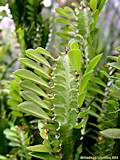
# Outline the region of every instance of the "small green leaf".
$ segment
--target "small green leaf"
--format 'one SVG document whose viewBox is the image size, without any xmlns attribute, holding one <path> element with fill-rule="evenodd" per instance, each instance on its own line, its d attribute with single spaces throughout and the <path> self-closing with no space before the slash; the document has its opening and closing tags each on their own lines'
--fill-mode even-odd
<svg viewBox="0 0 120 160">
<path fill-rule="evenodd" d="M 9 142 L 9 146 L 16 147 L 21 147 L 21 145 L 15 142 Z"/>
<path fill-rule="evenodd" d="M 90 7 L 94 12 L 96 10 L 98 2 L 98 0 L 90 0 Z"/>
<path fill-rule="evenodd" d="M 110 138 L 116 139 L 120 139 L 120 129 L 116 128 L 110 128 L 105 130 L 104 130 L 100 132 L 103 136 Z"/>
<path fill-rule="evenodd" d="M 74 2 L 72 2 L 71 5 L 72 6 L 77 8 L 78 6 L 78 4 Z"/>
<path fill-rule="evenodd" d="M 101 86 L 106 87 L 106 84 L 98 77 L 92 77 L 91 80 L 91 82 L 94 82 L 100 85 Z"/>
<path fill-rule="evenodd" d="M 0 155 L 0 160 L 9 160 L 7 157 Z"/>
<path fill-rule="evenodd" d="M 35 54 L 33 49 L 30 49 L 26 51 L 26 56 L 29 57 L 29 58 L 34 60 L 50 68 L 51 68 L 50 64 L 49 63 L 46 59 L 45 57 L 44 57 L 40 54 Z"/>
<path fill-rule="evenodd" d="M 59 7 L 59 8 L 56 9 L 56 12 L 60 15 L 67 18 L 70 18 L 70 16 L 64 9 Z"/>
<path fill-rule="evenodd" d="M 67 19 L 61 18 L 56 18 L 56 22 L 58 23 L 62 23 L 66 25 L 70 25 L 71 22 Z"/>
<path fill-rule="evenodd" d="M 18 109 L 14 106 L 17 106 L 19 102 L 11 98 L 11 99 L 8 100 L 7 103 L 10 107 L 11 105 L 11 108 L 17 109 L 16 110 Z M 14 108 L 14 107 L 15 107 L 16 108 Z"/>
<path fill-rule="evenodd" d="M 30 155 L 39 159 L 44 160 L 56 160 L 55 156 L 52 155 L 47 153 L 43 153 L 35 152 L 31 152 Z"/>
<path fill-rule="evenodd" d="M 97 23 L 99 15 L 99 11 L 97 9 L 94 13 L 93 17 L 94 19 L 95 25 Z"/>
<path fill-rule="evenodd" d="M 118 62 L 114 62 L 112 63 L 108 63 L 108 65 L 119 70 L 120 70 L 120 64 L 116 63 Z"/>
<path fill-rule="evenodd" d="M 80 50 L 78 49 L 73 49 L 69 51 L 68 54 L 69 59 L 71 64 L 75 70 L 79 73 L 81 68 L 82 62 L 82 54 Z"/>
<path fill-rule="evenodd" d="M 39 48 L 32 50 L 34 49 L 30 49 L 26 50 L 26 54 L 27 54 L 32 51 L 33 51 L 33 54 L 41 54 L 50 58 L 54 60 L 54 59 L 48 51 L 41 47 L 37 47 Z"/>
<path fill-rule="evenodd" d="M 49 110 L 49 108 L 43 101 L 43 99 L 42 101 L 38 95 L 37 97 L 37 94 L 33 92 L 29 91 L 23 91 L 22 94 L 22 96 L 25 100 L 30 101 L 35 103 L 41 107 Z"/>
<path fill-rule="evenodd" d="M 89 81 L 91 79 L 92 75 L 92 72 L 94 71 L 90 71 L 90 72 L 85 73 L 81 79 L 80 84 L 80 88 L 79 86 L 80 90 L 79 88 L 80 94 L 81 94 L 85 91 Z"/>
<path fill-rule="evenodd" d="M 20 85 L 25 91 L 27 88 L 28 92 L 30 90 L 36 93 L 37 95 L 42 96 L 47 99 L 49 99 L 48 95 L 39 87 L 31 81 L 29 80 L 25 80 L 21 82 Z"/>
<path fill-rule="evenodd" d="M 100 54 L 96 56 L 91 60 L 90 61 L 86 69 L 85 73 L 92 71 L 96 66 L 100 60 L 102 56 L 102 54 Z"/>
<path fill-rule="evenodd" d="M 47 148 L 45 147 L 47 146 L 41 145 L 34 145 L 36 146 L 31 146 L 26 148 L 30 151 L 32 151 L 35 152 L 33 151 L 38 152 L 48 152 Z"/>
<path fill-rule="evenodd" d="M 120 88 L 116 87 L 112 88 L 110 91 L 110 95 L 112 95 L 112 96 L 117 98 L 120 99 Z"/>
<path fill-rule="evenodd" d="M 32 60 L 31 60 L 27 58 L 20 58 L 20 62 L 26 66 L 33 69 L 37 71 L 41 76 L 49 79 L 50 77 L 43 67 L 40 67 L 40 65 Z"/>
<path fill-rule="evenodd" d="M 62 38 L 67 39 L 69 39 L 67 38 L 72 36 L 70 33 L 66 32 L 57 32 L 57 35 L 61 37 Z"/>
<path fill-rule="evenodd" d="M 102 70 L 99 72 L 105 76 L 105 77 L 110 78 L 109 74 L 105 71 L 103 70 Z"/>
<path fill-rule="evenodd" d="M 118 57 L 116 56 L 107 56 L 108 59 L 112 60 L 117 62 L 118 61 Z"/>
<path fill-rule="evenodd" d="M 47 153 L 52 151 L 50 146 L 42 145 L 37 145 L 33 146 L 27 147 L 28 150 L 34 152 L 42 152 L 42 153 L 46 152 Z"/>
<path fill-rule="evenodd" d="M 91 32 L 95 29 L 97 21 L 98 21 L 99 14 L 99 10 L 97 9 L 96 9 L 93 16 L 94 21 L 90 24 L 90 30 Z"/>
<path fill-rule="evenodd" d="M 120 66 L 120 56 L 118 56 L 118 60 L 117 61 Z"/>
<path fill-rule="evenodd" d="M 103 90 L 97 85 L 93 86 L 95 85 L 91 86 L 92 85 L 88 86 L 88 89 L 91 91 L 93 91 L 102 95 L 105 96 L 105 94 Z"/>
<path fill-rule="evenodd" d="M 15 80 L 12 80 L 10 83 L 10 90 L 13 90 L 17 92 L 18 94 L 20 91 L 20 87 L 19 83 L 21 83 Z"/>
<path fill-rule="evenodd" d="M 32 115 L 38 118 L 42 118 L 47 120 L 51 120 L 50 119 L 46 112 L 40 108 L 37 104 L 36 104 L 32 102 L 26 101 L 18 105 L 20 111 L 21 111 L 30 115 Z"/>
<path fill-rule="evenodd" d="M 77 124 L 74 128 L 79 129 L 83 128 L 86 124 L 86 120 L 85 122 L 83 118 L 82 121 Z"/>
<path fill-rule="evenodd" d="M 20 140 L 19 142 L 18 134 L 17 130 L 8 129 L 8 128 L 4 130 L 4 135 L 5 133 L 6 138 L 14 142 L 19 145 L 20 145 Z"/>
<path fill-rule="evenodd" d="M 92 110 L 90 110 L 89 109 L 88 114 L 93 116 L 99 119 L 100 119 L 100 116 Z"/>
<path fill-rule="evenodd" d="M 50 53 L 45 49 L 41 47 L 39 47 L 33 51 L 37 54 L 40 53 L 41 53 L 41 54 L 50 58 L 54 60 L 54 59 Z"/>
<path fill-rule="evenodd" d="M 38 84 L 49 89 L 50 88 L 47 83 L 47 82 L 42 79 L 31 71 L 30 71 L 26 69 L 19 69 L 13 73 L 15 74 L 15 75 L 23 79 L 30 80 L 36 83 L 37 84 Z"/>
<path fill-rule="evenodd" d="M 71 50 L 74 49 L 79 49 L 79 46 L 77 41 L 73 39 L 71 41 L 70 39 L 69 45 Z"/>
<path fill-rule="evenodd" d="M 87 116 L 88 114 L 89 109 L 90 111 L 90 107 L 88 108 L 83 111 L 82 111 L 78 114 L 78 118 L 83 118 Z"/>
<path fill-rule="evenodd" d="M 88 93 L 84 92 L 78 96 L 78 102 L 80 108 L 82 106 L 84 101 L 87 94 Z"/>
<path fill-rule="evenodd" d="M 12 98 L 18 102 L 22 102 L 22 100 L 19 94 L 15 91 L 11 90 L 9 93 L 11 97 L 12 95 Z"/>
<path fill-rule="evenodd" d="M 67 6 L 66 7 L 65 5 L 64 10 L 69 13 L 74 13 L 73 9 Z"/>
<path fill-rule="evenodd" d="M 99 12 L 101 12 L 101 11 L 103 8 L 107 0 L 101 0 L 101 2 L 98 7 Z"/>
<path fill-rule="evenodd" d="M 41 128 L 40 133 L 41 138 L 45 139 L 43 140 L 48 139 L 48 134 L 46 134 L 46 130 L 45 129 L 42 129 Z"/>
</svg>

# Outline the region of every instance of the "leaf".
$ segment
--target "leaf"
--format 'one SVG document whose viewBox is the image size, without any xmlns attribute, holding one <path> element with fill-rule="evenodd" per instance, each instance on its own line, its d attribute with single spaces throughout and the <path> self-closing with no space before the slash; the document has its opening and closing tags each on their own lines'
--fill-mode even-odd
<svg viewBox="0 0 120 160">
<path fill-rule="evenodd" d="M 56 22 L 58 23 L 62 23 L 66 25 L 70 25 L 70 21 L 68 19 L 60 18 L 56 18 Z"/>
<path fill-rule="evenodd" d="M 11 113 L 11 115 L 15 117 L 16 116 L 16 117 L 22 117 L 23 116 L 22 113 L 20 113 L 18 109 L 16 109 L 17 107 L 16 106 L 19 105 L 17 104 L 16 106 L 13 107 L 14 109 Z M 16 109 L 16 110 L 15 109 Z M 18 110 L 18 111 L 17 110 Z"/>
<path fill-rule="evenodd" d="M 29 57 L 29 58 L 34 60 L 50 68 L 51 68 L 51 67 L 48 61 L 40 54 L 34 54 L 34 50 L 30 49 L 29 48 L 29 52 L 27 49 L 26 54 L 26 56 Z"/>
<path fill-rule="evenodd" d="M 49 89 L 50 88 L 47 83 L 47 82 L 42 79 L 31 71 L 30 71 L 26 69 L 19 69 L 13 73 L 15 74 L 15 75 L 23 79 L 30 80 L 36 83 L 37 84 L 38 84 Z"/>
<path fill-rule="evenodd" d="M 21 145 L 15 142 L 15 141 L 13 142 L 9 142 L 9 146 L 16 147 L 21 147 Z"/>
<path fill-rule="evenodd" d="M 10 83 L 10 90 L 13 90 L 19 93 L 20 89 L 19 82 L 15 81 L 17 80 L 12 80 Z"/>
<path fill-rule="evenodd" d="M 10 99 L 7 102 L 8 105 L 11 106 L 11 108 L 13 108 L 17 110 L 17 108 L 15 106 L 17 106 L 18 105 L 18 103 L 21 103 L 15 100 L 13 98 Z M 14 107 L 15 107 L 15 108 Z"/>
<path fill-rule="evenodd" d="M 47 153 L 41 153 L 35 152 L 31 152 L 30 155 L 34 157 L 38 158 L 42 160 L 56 160 L 55 156 L 52 155 Z"/>
<path fill-rule="evenodd" d="M 9 160 L 7 157 L 0 155 L 0 160 Z"/>
<path fill-rule="evenodd" d="M 98 0 L 90 0 L 90 7 L 94 12 L 96 10 L 97 6 Z"/>
<path fill-rule="evenodd" d="M 28 150 L 34 152 L 44 152 L 48 153 L 49 151 L 49 153 L 53 151 L 52 150 L 50 146 L 51 145 L 46 144 L 48 145 L 42 144 L 38 145 L 32 146 L 27 147 Z"/>
<path fill-rule="evenodd" d="M 118 56 L 107 56 L 108 59 L 112 60 L 117 62 L 118 60 Z"/>
<path fill-rule="evenodd" d="M 27 54 L 32 51 L 33 51 L 33 54 L 41 54 L 50 58 L 54 60 L 54 59 L 50 53 L 45 49 L 41 47 L 37 47 L 39 48 L 32 50 L 34 49 L 30 49 L 26 50 L 26 54 Z"/>
<path fill-rule="evenodd" d="M 22 102 L 22 100 L 19 94 L 15 91 L 11 90 L 9 93 L 9 95 L 13 97 L 13 99 L 19 102 Z"/>
<path fill-rule="evenodd" d="M 89 109 L 90 111 L 90 107 L 88 107 L 88 108 L 83 111 L 82 111 L 78 114 L 78 118 L 83 118 L 87 116 L 88 114 Z"/>
<path fill-rule="evenodd" d="M 25 80 L 21 82 L 20 85 L 25 91 L 27 88 L 28 92 L 30 90 L 36 93 L 37 95 L 42 96 L 47 99 L 49 99 L 48 95 L 39 87 L 31 81 L 29 80 Z"/>
<path fill-rule="evenodd" d="M 54 59 L 50 53 L 45 49 L 41 47 L 39 47 L 33 51 L 35 52 L 33 53 L 37 53 L 35 54 L 40 53 L 41 53 L 41 54 L 50 58 L 54 60 Z"/>
<path fill-rule="evenodd" d="M 103 70 L 102 70 L 99 72 L 105 76 L 105 77 L 110 78 L 109 74 L 105 71 Z"/>
<path fill-rule="evenodd" d="M 46 130 L 45 129 L 41 129 L 39 135 L 40 133 L 41 138 L 45 139 L 44 140 L 48 139 L 48 134 L 46 134 Z"/>
<path fill-rule="evenodd" d="M 68 32 L 57 32 L 57 35 L 61 37 L 61 38 L 68 39 L 68 37 L 72 37 L 72 34 Z"/>
<path fill-rule="evenodd" d="M 68 54 L 69 59 L 71 64 L 75 70 L 79 73 L 81 68 L 82 62 L 81 63 L 82 59 L 82 54 L 80 50 L 78 49 L 73 49 L 69 51 Z"/>
<path fill-rule="evenodd" d="M 35 103 L 41 107 L 49 110 L 49 108 L 43 101 L 43 99 L 42 101 L 38 95 L 37 97 L 37 94 L 33 92 L 29 91 L 23 91 L 22 94 L 22 96 L 25 100 L 30 101 Z"/>
<path fill-rule="evenodd" d="M 56 12 L 60 15 L 67 18 L 70 18 L 70 15 L 67 13 L 66 13 L 64 9 L 59 7 L 59 8 L 56 9 Z"/>
<path fill-rule="evenodd" d="M 88 114 L 93 116 L 99 119 L 100 119 L 100 116 L 92 110 L 90 110 L 89 109 Z"/>
<path fill-rule="evenodd" d="M 87 94 L 88 93 L 84 92 L 78 96 L 78 101 L 79 107 L 81 107 L 84 101 Z"/>
<path fill-rule="evenodd" d="M 69 43 L 70 49 L 79 49 L 79 46 L 77 41 L 73 39 L 72 40 L 71 39 Z"/>
<path fill-rule="evenodd" d="M 110 138 L 116 139 L 120 139 L 120 129 L 116 128 L 111 128 L 107 129 L 99 132 L 104 136 Z"/>
<path fill-rule="evenodd" d="M 75 159 L 73 160 L 79 160 L 80 154 L 82 153 L 83 149 L 83 144 L 80 144 L 77 148 L 77 153 L 75 155 Z"/>
<path fill-rule="evenodd" d="M 32 102 L 26 101 L 18 105 L 20 111 L 21 111 L 30 115 L 32 115 L 38 118 L 42 118 L 47 120 L 51 120 L 50 119 L 45 111 L 40 108 L 39 106 Z"/>
<path fill-rule="evenodd" d="M 118 62 L 114 62 L 112 63 L 108 63 L 108 65 L 119 70 L 120 70 L 120 64 L 116 63 Z"/>
<path fill-rule="evenodd" d="M 79 86 L 80 90 L 79 88 L 80 94 L 81 94 L 85 91 L 89 81 L 91 79 L 92 75 L 92 71 L 85 73 L 81 79 L 80 84 L 80 88 Z"/>
<path fill-rule="evenodd" d="M 10 129 L 8 129 L 8 128 L 4 130 L 4 133 L 7 139 L 9 139 L 9 140 L 14 142 L 14 144 L 17 144 L 15 145 L 20 146 L 20 141 L 18 136 L 18 132 L 14 130 Z"/>
<path fill-rule="evenodd" d="M 90 24 L 90 30 L 91 32 L 95 29 L 97 21 L 98 21 L 99 15 L 99 10 L 97 8 L 94 12 L 93 17 L 94 21 Z"/>
<path fill-rule="evenodd" d="M 67 6 L 66 7 L 65 5 L 64 10 L 69 13 L 74 13 L 73 9 Z"/>
<path fill-rule="evenodd" d="M 120 99 L 120 88 L 116 87 L 110 90 L 110 95 L 112 95 L 112 96 L 117 98 Z"/>
<path fill-rule="evenodd" d="M 19 61 L 26 66 L 33 69 L 37 71 L 37 73 L 39 73 L 42 77 L 50 79 L 50 77 L 43 67 L 40 67 L 40 65 L 32 60 L 31 60 L 27 58 L 20 58 Z"/>
<path fill-rule="evenodd" d="M 119 55 L 117 61 L 120 66 L 120 57 Z"/>
<path fill-rule="evenodd" d="M 82 118 L 81 122 L 80 122 L 73 128 L 80 129 L 86 125 L 86 121 L 83 119 Z"/>
<path fill-rule="evenodd" d="M 101 0 L 101 2 L 99 6 L 98 7 L 99 12 L 101 12 L 101 11 L 103 8 L 107 0 Z"/>
<path fill-rule="evenodd" d="M 103 90 L 98 86 L 97 85 L 93 86 L 95 85 L 91 86 L 92 85 L 88 86 L 88 89 L 91 91 L 93 91 L 102 95 L 105 96 L 105 94 Z"/>
<path fill-rule="evenodd" d="M 106 87 L 106 84 L 98 77 L 92 77 L 91 80 L 91 82 L 94 82 L 104 87 Z"/>
<path fill-rule="evenodd" d="M 94 23 L 96 24 L 98 20 L 99 14 L 98 8 L 94 13 L 93 17 L 94 19 Z"/>
<path fill-rule="evenodd" d="M 90 61 L 86 69 L 85 73 L 92 71 L 96 66 L 100 60 L 102 56 L 102 54 L 100 54 L 96 56 L 91 60 Z"/>
</svg>

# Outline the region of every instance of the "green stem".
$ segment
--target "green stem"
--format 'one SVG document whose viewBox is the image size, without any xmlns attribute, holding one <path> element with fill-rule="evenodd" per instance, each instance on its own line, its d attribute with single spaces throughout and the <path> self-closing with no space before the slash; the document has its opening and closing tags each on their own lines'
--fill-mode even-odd
<svg viewBox="0 0 120 160">
<path fill-rule="evenodd" d="M 73 156 L 74 146 L 73 134 L 73 130 L 69 128 L 69 127 L 65 125 L 66 126 L 62 126 L 61 131 L 62 146 L 62 148 L 63 160 L 73 160 Z"/>
</svg>

